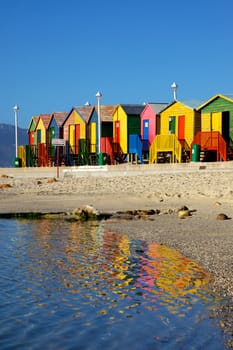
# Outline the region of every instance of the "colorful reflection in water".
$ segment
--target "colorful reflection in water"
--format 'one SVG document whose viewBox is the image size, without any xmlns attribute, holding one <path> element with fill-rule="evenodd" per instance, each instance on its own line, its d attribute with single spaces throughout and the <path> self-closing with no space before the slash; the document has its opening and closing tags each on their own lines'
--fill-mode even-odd
<svg viewBox="0 0 233 350">
<path fill-rule="evenodd" d="M 214 320 L 210 319 L 209 308 L 214 302 L 208 292 L 207 286 L 210 276 L 197 264 L 182 256 L 176 251 L 159 244 L 140 241 L 130 241 L 126 235 L 105 230 L 104 225 L 97 223 L 82 224 L 48 220 L 30 221 L 0 220 L 1 280 L 0 286 L 2 293 L 1 301 L 2 319 L 0 323 L 0 349 L 22 348 L 40 349 L 44 346 L 51 349 L 127 349 L 132 346 L 136 349 L 175 349 L 178 343 L 179 349 L 193 349 L 206 348 L 223 349 L 223 337 Z"/>
</svg>

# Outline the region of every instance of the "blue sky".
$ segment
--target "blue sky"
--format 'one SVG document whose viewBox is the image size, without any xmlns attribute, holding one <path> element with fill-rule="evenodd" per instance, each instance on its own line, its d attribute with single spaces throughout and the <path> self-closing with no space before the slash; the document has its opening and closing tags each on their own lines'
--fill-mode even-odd
<svg viewBox="0 0 233 350">
<path fill-rule="evenodd" d="M 19 115 L 19 127 L 27 127 L 32 116 L 42 113 L 51 113 L 55 111 L 70 111 L 73 106 L 82 105 L 88 100 L 92 105 L 96 103 L 95 93 L 99 90 L 103 93 L 101 104 L 157 102 L 172 102 L 171 84 L 175 81 L 178 85 L 177 98 L 181 100 L 197 100 L 204 101 L 218 93 L 226 94 L 233 93 L 233 27 L 232 23 L 233 1 L 227 0 L 84 0 L 0 0 L 0 41 L 1 45 L 0 74 L 0 123 L 14 124 L 13 105 L 18 104 L 20 108 Z"/>
</svg>

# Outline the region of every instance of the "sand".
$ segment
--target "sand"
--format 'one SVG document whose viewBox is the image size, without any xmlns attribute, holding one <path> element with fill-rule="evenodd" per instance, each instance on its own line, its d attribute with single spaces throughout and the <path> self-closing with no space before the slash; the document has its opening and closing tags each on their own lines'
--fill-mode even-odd
<svg viewBox="0 0 233 350">
<path fill-rule="evenodd" d="M 29 172 L 21 176 L 19 171 L 15 177 L 8 169 L 0 169 L 0 213 L 21 212 L 69 212 L 88 204 L 102 212 L 110 213 L 135 209 L 156 209 L 159 213 L 147 219 L 119 220 L 106 220 L 105 225 L 116 232 L 126 233 L 129 237 L 162 243 L 181 252 L 185 256 L 194 260 L 204 267 L 212 276 L 211 287 L 214 293 L 226 297 L 228 301 L 224 310 L 227 326 L 227 331 L 232 333 L 232 323 L 228 316 L 233 313 L 233 213 L 233 168 L 219 166 L 208 169 L 208 166 L 192 169 L 170 169 L 166 167 L 166 172 L 156 168 L 149 173 L 142 168 L 140 172 L 125 172 L 84 175 L 80 173 L 64 174 L 58 178 L 49 176 L 32 177 Z M 177 210 L 185 205 L 192 212 L 189 217 L 180 220 Z M 217 216 L 222 213 L 227 216 L 229 220 L 218 220 Z"/>
</svg>

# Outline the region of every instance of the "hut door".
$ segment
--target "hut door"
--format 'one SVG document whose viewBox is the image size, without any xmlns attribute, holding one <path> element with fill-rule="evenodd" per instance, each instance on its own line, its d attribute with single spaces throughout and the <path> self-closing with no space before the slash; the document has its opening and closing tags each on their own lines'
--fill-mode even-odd
<svg viewBox="0 0 233 350">
<path fill-rule="evenodd" d="M 224 139 L 228 144 L 230 140 L 230 123 L 229 112 L 227 111 L 223 112 L 222 113 L 222 135 Z"/>
<path fill-rule="evenodd" d="M 75 124 L 75 154 L 78 154 L 78 144 L 80 137 L 80 124 Z"/>
<path fill-rule="evenodd" d="M 175 134 L 175 116 L 171 116 L 170 118 L 169 116 L 169 134 Z"/>
<path fill-rule="evenodd" d="M 150 149 L 149 148 L 149 120 L 143 120 L 143 148 L 146 150 Z"/>
<path fill-rule="evenodd" d="M 143 139 L 147 141 L 149 140 L 149 120 L 144 120 L 143 123 Z"/>
<path fill-rule="evenodd" d="M 185 117 L 186 116 L 182 115 L 178 117 L 178 139 L 180 140 L 184 140 L 185 138 Z"/>
<path fill-rule="evenodd" d="M 55 136 L 55 131 L 54 127 L 51 127 L 49 130 L 49 143 L 52 144 L 52 140 Z"/>
<path fill-rule="evenodd" d="M 91 127 L 90 131 L 91 129 L 90 141 L 91 145 L 90 145 L 91 147 L 90 152 L 92 153 L 96 153 L 96 146 L 97 142 L 96 133 L 97 129 L 96 122 L 91 122 Z"/>
<path fill-rule="evenodd" d="M 74 125 L 69 125 L 69 140 L 71 151 L 73 154 L 75 150 L 75 148 L 74 143 L 75 145 L 74 138 Z"/>
<path fill-rule="evenodd" d="M 119 154 L 120 150 L 120 121 L 116 121 L 114 126 L 115 132 L 114 147 L 114 153 L 115 153 Z"/>
<path fill-rule="evenodd" d="M 53 146 L 52 141 L 55 137 L 55 131 L 54 127 L 51 127 L 49 130 L 49 155 L 54 155 L 55 153 L 55 146 Z"/>
<path fill-rule="evenodd" d="M 115 124 L 115 143 L 121 144 L 120 143 L 120 121 L 116 121 Z"/>
<path fill-rule="evenodd" d="M 41 131 L 39 128 L 37 131 L 37 142 L 38 144 L 41 143 Z"/>
<path fill-rule="evenodd" d="M 221 135 L 222 133 L 222 113 L 220 112 L 214 112 L 210 114 L 210 131 L 216 131 L 220 132 Z"/>
<path fill-rule="evenodd" d="M 201 131 L 211 131 L 212 129 L 211 123 L 212 125 L 211 119 L 212 119 L 210 114 L 208 113 L 202 113 L 201 118 Z"/>
<path fill-rule="evenodd" d="M 34 145 L 34 132 L 31 131 L 29 134 L 29 143 L 30 145 Z"/>
</svg>

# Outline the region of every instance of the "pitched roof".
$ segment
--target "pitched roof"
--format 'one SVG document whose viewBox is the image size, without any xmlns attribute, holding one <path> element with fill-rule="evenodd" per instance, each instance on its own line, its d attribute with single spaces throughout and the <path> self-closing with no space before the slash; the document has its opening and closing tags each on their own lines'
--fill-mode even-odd
<svg viewBox="0 0 233 350">
<path fill-rule="evenodd" d="M 159 112 L 163 112 L 164 111 L 173 105 L 178 102 L 179 103 L 180 103 L 189 108 L 195 110 L 197 110 L 197 108 L 201 103 L 200 101 L 190 100 L 174 100 L 169 104 L 162 110 Z"/>
<path fill-rule="evenodd" d="M 104 122 L 112 122 L 113 120 L 113 113 L 115 109 L 115 106 L 111 105 L 101 105 L 100 108 L 101 121 Z M 97 113 L 98 113 L 98 107 L 96 104 L 95 108 Z"/>
<path fill-rule="evenodd" d="M 92 106 L 82 106 L 84 105 L 80 106 L 72 107 L 72 108 L 69 113 L 67 113 L 62 123 L 63 126 L 69 118 L 73 111 L 76 111 L 86 123 L 88 122 L 91 116 L 94 109 L 94 107 Z"/>
<path fill-rule="evenodd" d="M 87 124 L 93 112 L 94 108 L 93 106 L 78 106 L 74 108 L 76 109 L 76 110 L 82 117 L 86 122 Z"/>
<path fill-rule="evenodd" d="M 40 116 L 34 116 L 32 117 L 35 123 L 35 125 L 38 123 L 39 117 Z"/>
<path fill-rule="evenodd" d="M 137 104 L 121 104 L 119 105 L 123 108 L 127 115 L 140 115 L 143 110 L 145 107 L 145 105 Z"/>
<path fill-rule="evenodd" d="M 224 95 L 220 94 L 217 94 L 215 95 L 203 103 L 199 105 L 198 110 L 200 110 L 204 107 L 208 105 L 208 104 L 212 102 L 216 99 L 218 98 L 222 98 L 229 101 L 229 102 L 233 102 L 233 95 L 231 94 Z"/>
<path fill-rule="evenodd" d="M 32 116 L 28 127 L 28 131 L 30 131 L 30 130 L 32 126 L 32 123 L 34 123 L 34 130 L 31 130 L 32 131 L 34 131 L 38 122 L 39 118 L 39 116 Z"/>
<path fill-rule="evenodd" d="M 43 122 L 45 129 L 48 129 L 48 127 L 52 117 L 52 114 L 40 114 L 39 116 L 39 120 L 40 118 Z"/>
<path fill-rule="evenodd" d="M 152 109 L 155 113 L 156 114 L 160 113 L 164 108 L 168 106 L 168 103 L 148 103 L 151 107 Z"/>
<path fill-rule="evenodd" d="M 52 114 L 52 118 L 53 116 L 56 121 L 58 127 L 61 127 L 67 115 L 67 112 L 55 112 L 53 113 Z"/>
<path fill-rule="evenodd" d="M 203 102 L 199 100 L 180 100 L 181 103 L 188 107 L 192 109 L 197 109 L 200 105 Z"/>
</svg>

